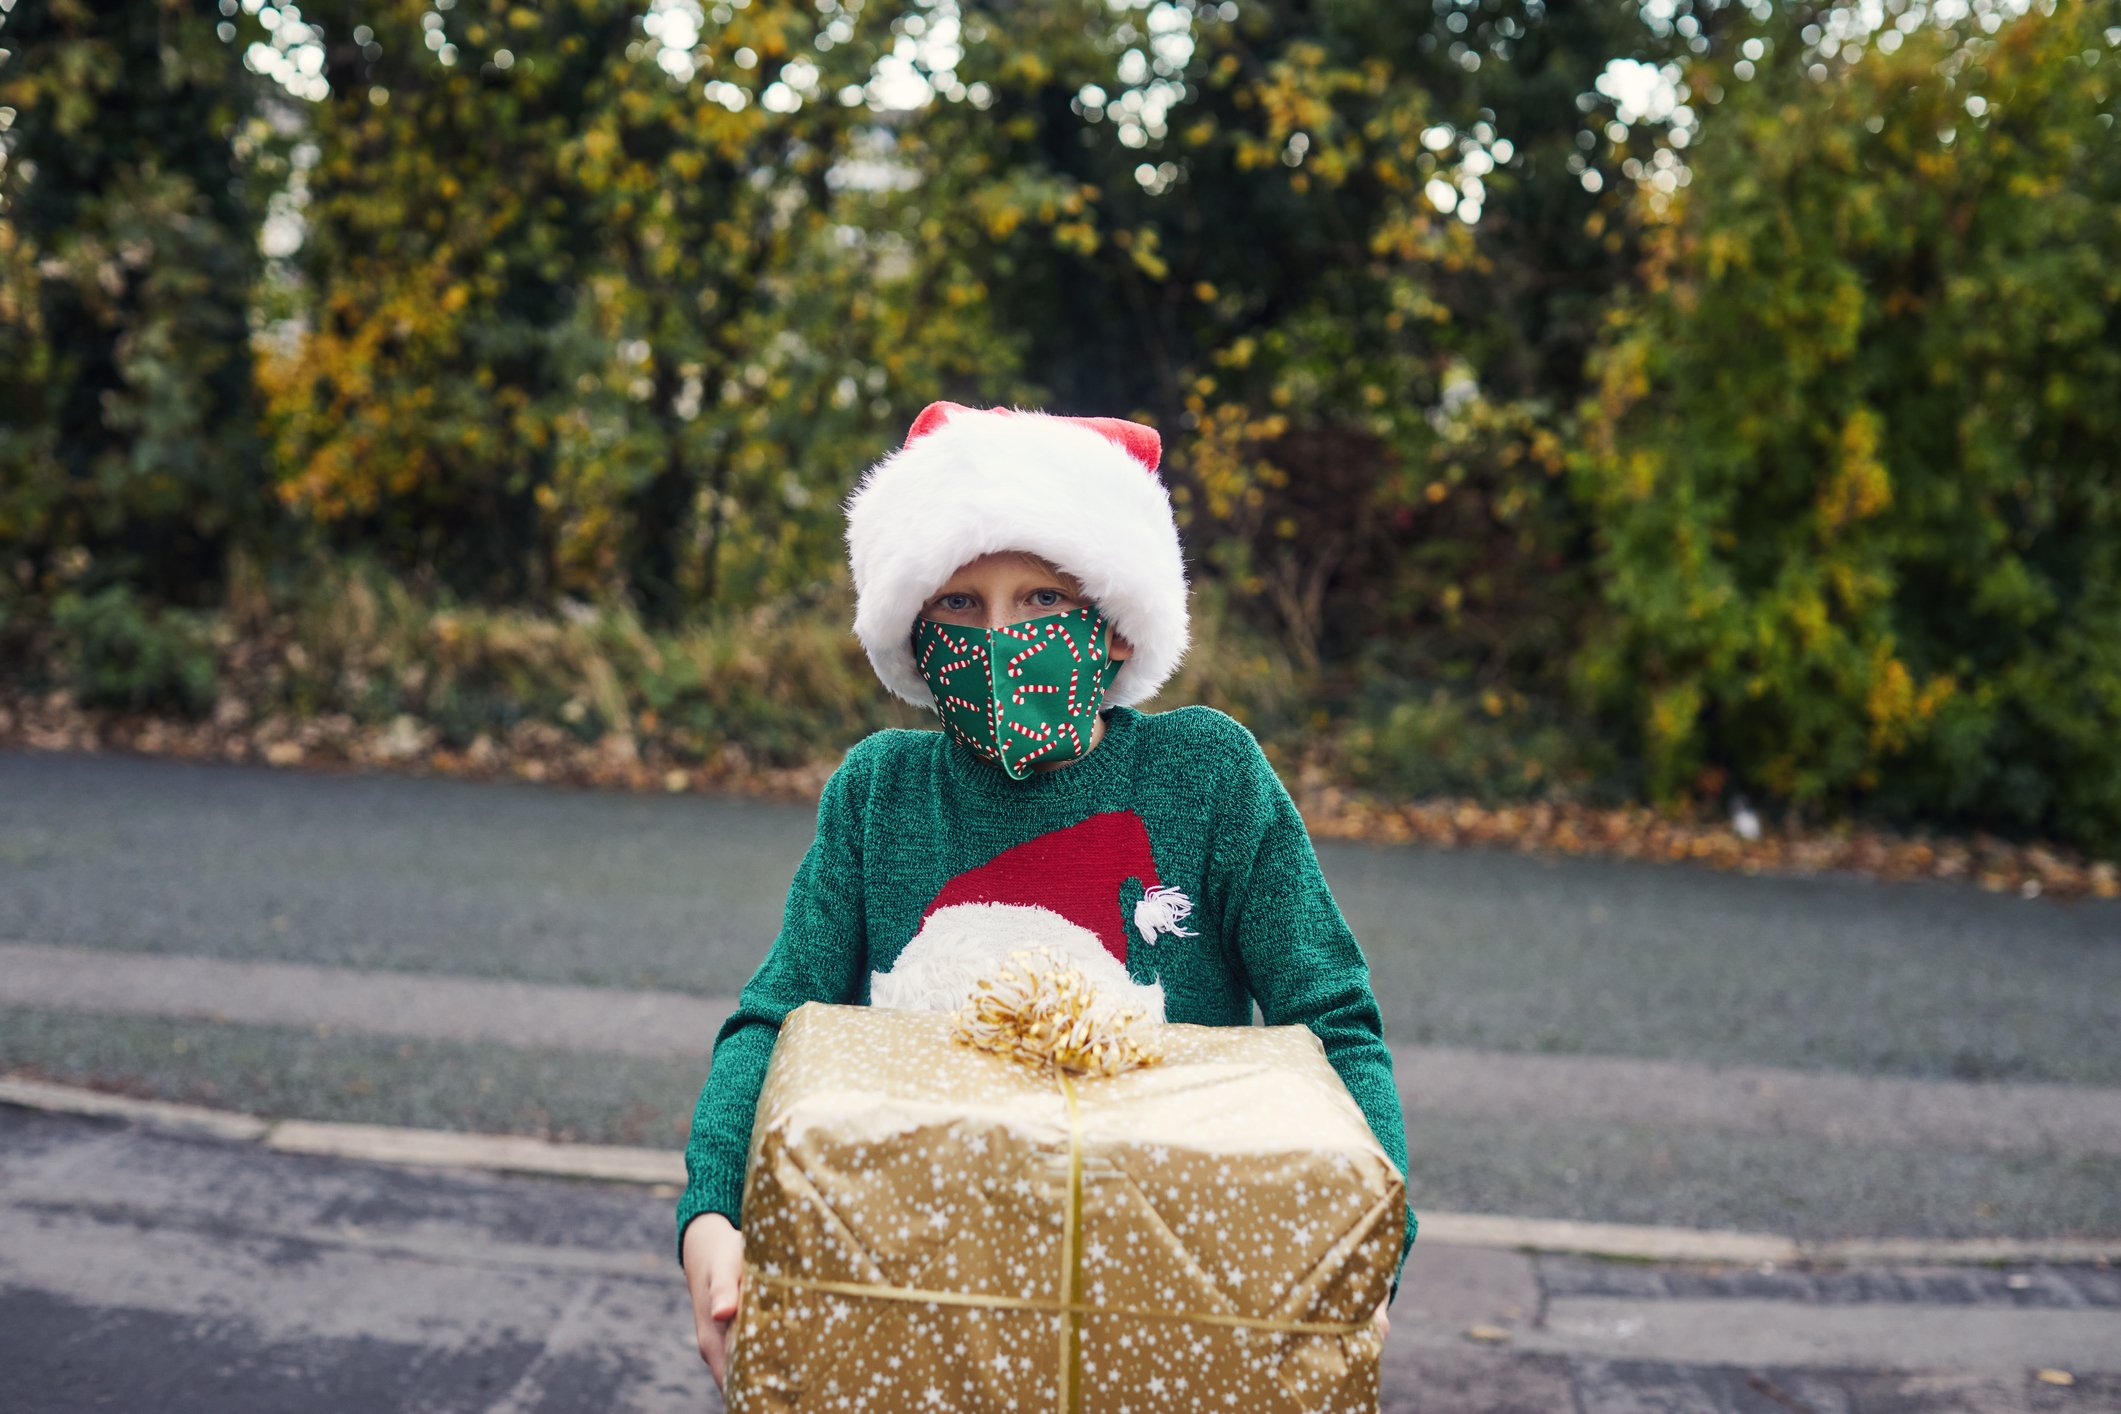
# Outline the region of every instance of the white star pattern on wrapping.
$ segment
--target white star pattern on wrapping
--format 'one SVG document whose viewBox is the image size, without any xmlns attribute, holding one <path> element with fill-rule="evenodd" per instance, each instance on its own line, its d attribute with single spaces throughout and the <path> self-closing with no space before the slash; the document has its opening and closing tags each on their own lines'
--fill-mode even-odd
<svg viewBox="0 0 2121 1414">
<path fill-rule="evenodd" d="M 822 1279 L 899 1281 L 944 1290 L 1051 1298 L 1057 1294 L 1067 1167 L 1050 1123 L 1063 1109 L 1056 1091 L 1021 1115 L 986 1095 L 970 1069 L 925 1053 L 910 1063 L 883 1051 L 809 1058 L 800 1047 L 760 1094 L 760 1132 L 778 1136 L 775 1107 L 804 1092 L 804 1074 L 859 1077 L 860 1094 L 886 1074 L 909 1077 L 904 1091 L 949 1107 L 900 1111 L 887 1099 L 844 1131 L 807 1119 L 809 1139 L 789 1156 L 832 1210 L 747 1197 L 747 1259 L 764 1275 L 799 1271 Z M 1308 1163 L 1303 1179 L 1260 1186 L 1260 1167 L 1237 1154 L 1164 1143 L 1087 1154 L 1081 1246 L 1085 1301 L 1159 1308 L 1274 1309 L 1289 1283 L 1376 1205 L 1356 1186 L 1337 1185 L 1333 1170 L 1373 1174 L 1350 1160 Z M 787 1380 L 810 1393 L 803 1406 L 893 1414 L 946 1409 L 971 1414 L 1041 1414 L 1052 1408 L 1061 1318 L 1054 1313 L 775 1291 L 742 1307 L 744 1363 L 758 1380 Z M 1078 1354 L 1089 1408 L 1132 1414 L 1190 1414 L 1209 1409 L 1285 1414 L 1375 1414 L 1374 1352 L 1365 1397 L 1361 1362 L 1311 1366 L 1304 1343 L 1315 1338 L 1355 1355 L 1343 1338 L 1291 1336 L 1185 1322 L 1090 1317 Z M 733 1385 L 726 1404 L 733 1414 L 786 1406 L 761 1387 L 754 1398 Z M 1085 1132 L 1095 1137 L 1100 1102 L 1084 1085 Z M 1341 1320 L 1361 1313 L 1319 1308 L 1319 1318 Z M 1293 1110 L 1321 1109 L 1309 1095 Z M 1343 1096 L 1353 1127 L 1362 1117 Z"/>
</svg>

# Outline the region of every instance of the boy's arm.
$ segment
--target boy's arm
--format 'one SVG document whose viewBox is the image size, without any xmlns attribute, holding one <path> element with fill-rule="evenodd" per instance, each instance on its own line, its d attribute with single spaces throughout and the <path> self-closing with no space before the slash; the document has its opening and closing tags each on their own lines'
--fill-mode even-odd
<svg viewBox="0 0 2121 1414">
<path fill-rule="evenodd" d="M 1221 935 L 1237 954 L 1266 1025 L 1303 1024 L 1319 1036 L 1327 1056 L 1403 1179 L 1408 1172 L 1403 1114 L 1365 958 L 1326 884 L 1300 813 L 1249 729 L 1234 723 L 1232 752 L 1237 764 L 1226 781 L 1216 813 L 1216 843 L 1211 865 L 1222 912 Z M 1401 1272 L 1418 1222 L 1410 1204 L 1390 1296 L 1396 1297 Z"/>
<path fill-rule="evenodd" d="M 767 955 L 741 993 L 735 1010 L 719 1029 L 686 1149 L 687 1184 L 676 1211 L 680 1265 L 686 1226 L 701 1213 L 719 1212 L 740 1228 L 742 1193 L 757 1102 L 782 1019 L 807 1000 L 852 1005 L 860 1000 L 866 954 L 858 802 L 864 797 L 871 737 L 854 747 L 824 787 L 819 804 L 816 836 L 793 877 L 780 930 Z"/>
</svg>

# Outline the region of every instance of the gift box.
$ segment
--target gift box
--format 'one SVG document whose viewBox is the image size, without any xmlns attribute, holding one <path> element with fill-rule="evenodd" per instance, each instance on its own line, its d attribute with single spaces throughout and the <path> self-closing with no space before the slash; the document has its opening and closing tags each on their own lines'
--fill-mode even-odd
<svg viewBox="0 0 2121 1414">
<path fill-rule="evenodd" d="M 1404 1227 L 1404 1184 L 1307 1027 L 1146 1026 L 1160 1061 L 1110 1076 L 1027 1065 L 955 1040 L 952 1016 L 810 1003 L 786 1017 L 760 1094 L 744 1194 L 745 1273 L 725 1396 L 732 1414 L 801 1409 L 896 1411 L 1375 1411 L 1381 1343 L 1371 1317 L 1390 1289 Z"/>
</svg>

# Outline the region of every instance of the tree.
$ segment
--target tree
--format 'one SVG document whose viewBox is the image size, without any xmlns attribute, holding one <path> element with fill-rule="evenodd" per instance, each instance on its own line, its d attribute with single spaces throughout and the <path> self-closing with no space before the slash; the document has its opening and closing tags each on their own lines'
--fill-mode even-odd
<svg viewBox="0 0 2121 1414">
<path fill-rule="evenodd" d="M 1370 664 L 1403 675 L 1542 682 L 1554 689 L 1591 590 L 1580 573 L 1588 529 L 1556 473 L 1599 307 L 1632 268 L 1617 174 L 1621 153 L 1597 149 L 1617 180 L 1596 192 L 1579 179 L 1596 77 L 1613 56 L 1665 57 L 1709 46 L 1722 6 L 1684 5 L 1659 33 L 1625 7 L 1540 4 L 1248 3 L 966 7 L 932 65 L 942 89 L 971 86 L 979 103 L 937 103 L 908 130 L 921 180 L 908 199 L 942 187 L 968 219 L 942 224 L 924 250 L 974 281 L 999 328 L 1016 332 L 1020 364 L 1061 409 L 1129 410 L 1164 429 L 1182 511 L 1203 562 L 1274 626 L 1304 666 Z"/>
<path fill-rule="evenodd" d="M 17 582 L 46 593 L 63 577 L 85 589 L 124 582 L 163 602 L 204 602 L 216 591 L 230 544 L 263 533 L 269 511 L 247 334 L 263 195 L 254 183 L 255 138 L 245 132 L 255 89 L 237 54 L 238 27 L 178 0 L 54 0 L 0 11 L 0 278 L 0 350 L 9 372 L 0 383 L 0 551 Z"/>
<path fill-rule="evenodd" d="M 1643 297 L 1630 303 L 1605 348 L 1579 476 L 1597 518 L 1607 622 L 1580 662 L 1584 683 L 1639 741 L 1657 791 L 1690 790 L 1705 770 L 1799 803 L 1869 803 L 1901 813 L 2042 832 L 2103 848 L 2121 839 L 2121 413 L 2121 179 L 2113 117 L 2118 50 L 2095 5 L 1944 24 L 1913 22 L 1845 43 L 1796 15 L 1749 45 L 1746 83 L 1728 66 L 1696 77 L 1728 92 L 1688 159 L 1691 185 L 1645 198 L 1659 223 Z"/>
<path fill-rule="evenodd" d="M 947 363 L 963 333 L 906 319 L 911 269 L 877 227 L 873 193 L 845 178 L 892 136 L 863 93 L 894 19 L 891 10 L 768 0 L 703 8 L 686 0 L 583 0 L 562 8 L 401 0 L 329 18 L 331 96 L 317 112 L 303 264 L 308 325 L 267 369 L 289 500 L 339 534 L 468 592 L 502 599 L 626 595 L 660 625 L 688 612 L 810 590 L 838 571 L 838 497 L 876 446 L 881 414 L 927 391 L 902 382 L 933 345 Z"/>
</svg>

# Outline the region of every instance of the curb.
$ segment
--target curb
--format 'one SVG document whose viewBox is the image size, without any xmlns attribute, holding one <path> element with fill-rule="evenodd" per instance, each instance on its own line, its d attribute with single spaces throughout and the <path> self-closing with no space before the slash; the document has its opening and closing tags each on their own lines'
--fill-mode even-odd
<svg viewBox="0 0 2121 1414">
<path fill-rule="evenodd" d="M 278 1120 L 166 1101 L 143 1099 L 11 1075 L 0 1075 L 0 1103 L 47 1112 L 120 1119 L 171 1131 L 262 1145 L 280 1151 L 379 1163 L 463 1168 L 638 1184 L 677 1190 L 687 1181 L 682 1154 L 653 1149 L 556 1142 L 527 1137 L 290 1119 Z M 1767 1265 L 2103 1264 L 2121 1262 L 2121 1239 L 1846 1239 L 1811 1243 L 1775 1234 L 1430 1211 L 1420 1214 L 1419 1236 L 1434 1244 L 1655 1262 Z"/>
<path fill-rule="evenodd" d="M 641 1148 L 556 1142 L 529 1137 L 290 1119 L 277 1120 L 171 1102 L 137 1098 L 10 1075 L 0 1076 L 0 1102 L 49 1112 L 116 1118 L 172 1131 L 261 1144 L 276 1150 L 401 1165 L 454 1167 L 654 1185 L 684 1184 L 686 1176 L 682 1154 Z"/>
</svg>

